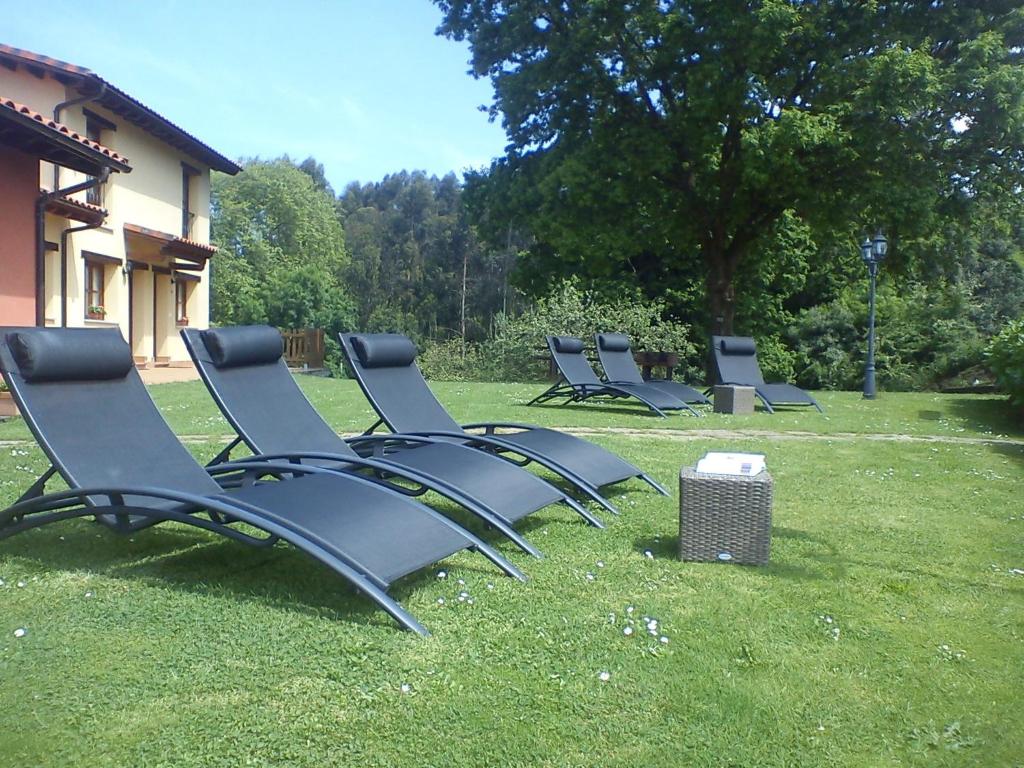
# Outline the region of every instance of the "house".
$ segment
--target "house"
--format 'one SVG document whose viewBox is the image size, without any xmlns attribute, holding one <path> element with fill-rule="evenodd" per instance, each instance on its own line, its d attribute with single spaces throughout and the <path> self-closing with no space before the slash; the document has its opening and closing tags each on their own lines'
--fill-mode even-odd
<svg viewBox="0 0 1024 768">
<path fill-rule="evenodd" d="M 141 366 L 188 364 L 188 356 L 176 331 L 182 326 L 207 327 L 209 314 L 209 262 L 217 250 L 209 245 L 210 170 L 237 174 L 239 166 L 88 69 L 0 44 L 0 325 L 119 327 Z"/>
</svg>

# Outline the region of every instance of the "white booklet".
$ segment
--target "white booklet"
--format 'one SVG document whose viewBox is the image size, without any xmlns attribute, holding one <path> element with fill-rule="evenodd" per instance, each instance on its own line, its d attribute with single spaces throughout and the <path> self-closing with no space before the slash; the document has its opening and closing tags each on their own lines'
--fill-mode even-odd
<svg viewBox="0 0 1024 768">
<path fill-rule="evenodd" d="M 709 452 L 697 462 L 695 469 L 699 472 L 733 475 L 755 475 L 765 470 L 766 466 L 764 454 Z"/>
</svg>

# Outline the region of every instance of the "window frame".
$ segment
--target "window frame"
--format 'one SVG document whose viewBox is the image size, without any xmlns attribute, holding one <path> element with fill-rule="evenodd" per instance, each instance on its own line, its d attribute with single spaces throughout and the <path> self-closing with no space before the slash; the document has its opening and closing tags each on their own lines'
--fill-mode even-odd
<svg viewBox="0 0 1024 768">
<path fill-rule="evenodd" d="M 194 179 L 200 176 L 200 170 L 186 163 L 181 162 L 182 172 L 182 226 L 181 237 L 188 240 L 193 240 L 193 228 L 197 215 L 192 209 L 192 204 L 194 196 L 192 187 Z"/>
<path fill-rule="evenodd" d="M 106 316 L 105 296 L 106 266 L 102 261 L 85 259 L 84 290 L 85 305 L 84 309 L 85 319 L 104 320 Z M 98 278 L 98 283 L 94 285 L 94 277 Z M 94 311 L 92 307 L 99 307 L 99 311 Z"/>
<path fill-rule="evenodd" d="M 86 116 L 86 137 L 90 140 L 102 144 L 102 133 L 105 126 L 93 116 L 87 113 Z M 95 186 L 89 187 L 86 191 L 86 203 L 99 207 L 103 207 L 104 194 L 103 193 L 104 184 L 100 184 Z M 99 177 L 93 176 L 89 176 L 90 180 L 94 181 Z"/>
<path fill-rule="evenodd" d="M 174 283 L 175 293 L 175 321 L 177 326 L 186 326 L 189 324 L 188 311 L 189 287 L 191 282 L 177 277 Z"/>
</svg>

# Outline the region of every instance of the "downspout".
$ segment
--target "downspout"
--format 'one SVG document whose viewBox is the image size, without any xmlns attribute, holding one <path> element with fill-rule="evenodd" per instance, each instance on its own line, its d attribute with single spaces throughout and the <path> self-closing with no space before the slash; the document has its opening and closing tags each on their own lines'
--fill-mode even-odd
<svg viewBox="0 0 1024 768">
<path fill-rule="evenodd" d="M 98 176 L 69 187 L 42 194 L 36 201 L 36 325 L 42 327 L 45 323 L 45 208 L 51 200 L 70 195 L 104 184 L 110 173 L 109 167 L 103 167 Z M 66 292 L 67 264 L 65 251 L 66 247 L 66 234 L 99 226 L 97 224 L 67 229 L 62 232 L 60 253 L 61 261 L 61 302 L 62 326 L 66 325 L 66 308 L 67 296 Z"/>
<path fill-rule="evenodd" d="M 97 100 L 105 94 L 107 89 L 107 84 L 101 81 L 99 91 L 91 95 L 85 95 L 58 103 L 54 108 L 53 113 L 53 120 L 58 123 L 61 122 L 60 117 L 61 112 L 68 107 Z M 54 163 L 53 172 L 53 180 L 52 187 L 55 191 L 59 185 L 59 178 L 60 166 Z"/>
</svg>

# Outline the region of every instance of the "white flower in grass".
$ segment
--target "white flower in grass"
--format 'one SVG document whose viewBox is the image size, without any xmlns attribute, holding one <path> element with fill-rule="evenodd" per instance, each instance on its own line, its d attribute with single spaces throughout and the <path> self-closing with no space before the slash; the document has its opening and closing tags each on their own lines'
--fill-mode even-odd
<svg viewBox="0 0 1024 768">
<path fill-rule="evenodd" d="M 437 604 L 442 606 L 445 605 L 445 601 L 446 602 L 444 597 L 439 597 L 437 600 Z"/>
<path fill-rule="evenodd" d="M 632 626 L 626 626 L 623 630 L 623 634 L 626 636 L 630 636 L 632 635 L 634 631 Z"/>
<path fill-rule="evenodd" d="M 465 586 L 465 581 L 461 578 L 457 580 L 457 584 L 460 586 Z"/>
<path fill-rule="evenodd" d="M 412 686 L 407 683 L 402 683 L 400 687 L 401 694 L 409 694 L 412 690 Z"/>
<path fill-rule="evenodd" d="M 662 644 L 668 644 L 670 639 L 666 636 L 662 635 L 661 637 L 660 635 L 659 642 Z"/>
<path fill-rule="evenodd" d="M 5 586 L 5 582 L 1 577 L 0 579 L 0 587 L 1 587 Z"/>
<path fill-rule="evenodd" d="M 596 566 L 599 568 L 603 568 L 605 565 L 603 561 L 601 560 L 600 560 L 596 562 Z"/>
<path fill-rule="evenodd" d="M 27 635 L 27 630 L 24 628 L 17 628 L 13 633 L 15 638 L 22 638 Z"/>
<path fill-rule="evenodd" d="M 630 605 L 629 604 L 626 608 L 626 613 L 630 615 L 635 611 L 634 606 Z"/>
<path fill-rule="evenodd" d="M 489 582 L 486 584 L 486 588 L 489 590 L 493 590 L 494 588 L 494 584 Z"/>
<path fill-rule="evenodd" d="M 611 674 L 607 671 L 601 671 L 598 675 L 598 679 L 602 682 L 609 682 Z"/>
<path fill-rule="evenodd" d="M 437 572 L 437 577 L 439 580 L 443 580 L 447 578 L 447 572 L 443 570 L 441 570 Z"/>
<path fill-rule="evenodd" d="M 585 580 L 589 582 L 593 582 L 594 581 L 596 577 L 595 576 L 592 572 L 587 572 L 585 575 Z"/>
<path fill-rule="evenodd" d="M 650 549 L 646 549 L 643 553 L 645 558 L 654 560 L 653 559 L 655 558 L 654 554 Z"/>
<path fill-rule="evenodd" d="M 23 588 L 27 586 L 27 584 L 24 580 L 21 580 L 17 581 L 16 586 L 19 588 Z"/>
<path fill-rule="evenodd" d="M 474 604 L 474 600 L 472 597 L 468 597 L 466 600 L 467 604 L 471 605 Z"/>
<path fill-rule="evenodd" d="M 85 592 L 84 597 L 87 598 L 93 598 L 95 593 L 92 590 L 89 590 Z"/>
</svg>

